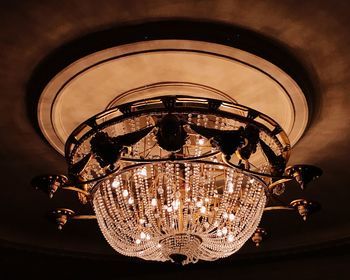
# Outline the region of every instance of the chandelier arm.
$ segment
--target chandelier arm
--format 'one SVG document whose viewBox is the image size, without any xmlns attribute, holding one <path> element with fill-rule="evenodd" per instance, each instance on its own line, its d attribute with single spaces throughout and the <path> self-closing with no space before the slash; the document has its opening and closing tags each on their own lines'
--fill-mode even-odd
<svg viewBox="0 0 350 280">
<path fill-rule="evenodd" d="M 292 178 L 283 178 L 276 181 L 272 183 L 268 186 L 269 191 L 273 191 L 274 188 L 279 185 L 290 181 L 294 179 L 295 178 L 290 177 Z"/>
<path fill-rule="evenodd" d="M 94 220 L 96 219 L 96 215 L 74 215 L 76 216 L 72 216 L 71 219 L 74 220 Z"/>
<path fill-rule="evenodd" d="M 295 211 L 295 208 L 290 206 L 280 205 L 276 206 L 269 206 L 264 208 L 264 212 L 274 211 L 278 210 L 282 210 Z"/>
<path fill-rule="evenodd" d="M 68 190 L 80 193 L 85 195 L 88 196 L 91 194 L 88 192 L 73 186 L 64 186 L 66 187 L 61 187 L 62 190 Z M 81 184 L 83 184 L 83 182 L 79 182 L 79 186 Z"/>
</svg>

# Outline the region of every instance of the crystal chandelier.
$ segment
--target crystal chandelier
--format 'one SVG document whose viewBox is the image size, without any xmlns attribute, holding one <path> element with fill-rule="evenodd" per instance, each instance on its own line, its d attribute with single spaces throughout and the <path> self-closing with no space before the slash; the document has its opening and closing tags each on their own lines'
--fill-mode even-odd
<svg viewBox="0 0 350 280">
<path fill-rule="evenodd" d="M 320 176 L 322 172 L 319 168 L 309 165 L 286 166 L 291 148 L 287 135 L 279 125 L 269 117 L 253 109 L 232 102 L 179 95 L 175 96 L 163 96 L 140 100 L 111 108 L 89 119 L 76 128 L 65 143 L 65 154 L 68 164 L 68 175 L 47 175 L 34 178 L 32 182 L 33 186 L 46 192 L 51 198 L 58 189 L 75 191 L 81 203 L 92 205 L 95 215 L 77 215 L 71 209 L 59 208 L 51 213 L 59 228 L 63 227 L 69 219 L 96 219 L 107 242 L 118 252 L 127 256 L 138 257 L 146 260 L 165 261 L 169 260 L 186 264 L 202 260 L 211 261 L 231 255 L 240 249 L 250 237 L 258 246 L 267 232 L 259 226 L 264 211 L 279 210 L 296 210 L 303 218 L 320 207 L 317 203 L 303 199 L 294 200 L 290 204 L 274 205 L 272 200 L 283 192 L 288 181 L 295 180 L 303 190 L 308 182 Z"/>
</svg>

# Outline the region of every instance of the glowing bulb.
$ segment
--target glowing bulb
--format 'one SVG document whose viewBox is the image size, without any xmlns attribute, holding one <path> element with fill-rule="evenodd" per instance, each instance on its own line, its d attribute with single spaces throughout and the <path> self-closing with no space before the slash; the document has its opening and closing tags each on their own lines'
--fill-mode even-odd
<svg viewBox="0 0 350 280">
<path fill-rule="evenodd" d="M 233 242 L 234 238 L 232 234 L 229 234 L 227 237 L 228 242 Z"/>
<path fill-rule="evenodd" d="M 131 196 L 128 200 L 129 205 L 130 204 L 133 204 L 134 202 L 134 198 L 132 197 Z"/>
<path fill-rule="evenodd" d="M 152 198 L 151 203 L 152 206 L 155 207 L 157 206 L 157 199 L 156 198 Z"/>
<path fill-rule="evenodd" d="M 126 190 L 123 190 L 122 195 L 125 197 L 129 196 L 128 195 L 128 190 L 124 189 Z"/>
<path fill-rule="evenodd" d="M 180 203 L 179 199 L 174 200 L 172 203 L 172 205 L 175 211 L 176 210 L 179 208 Z"/>
<path fill-rule="evenodd" d="M 230 181 L 229 183 L 228 181 L 227 188 L 227 192 L 229 193 L 233 193 L 234 187 L 233 183 Z"/>
<path fill-rule="evenodd" d="M 220 237 L 224 234 L 222 232 L 219 228 L 217 231 L 217 236 Z"/>
<path fill-rule="evenodd" d="M 200 212 L 203 214 L 207 213 L 206 212 L 206 208 L 207 207 L 203 206 L 200 208 Z"/>
<path fill-rule="evenodd" d="M 145 239 L 146 238 L 146 234 L 143 232 L 140 233 L 140 238 L 143 239 Z"/>
<path fill-rule="evenodd" d="M 223 214 L 223 218 L 226 219 L 228 218 L 228 215 L 225 211 Z"/>
<path fill-rule="evenodd" d="M 235 219 L 235 215 L 232 213 L 230 213 L 229 216 L 229 220 L 232 221 Z"/>
<path fill-rule="evenodd" d="M 152 237 L 148 234 L 146 234 L 146 240 L 150 240 L 151 238 Z"/>
<path fill-rule="evenodd" d="M 147 175 L 147 169 L 145 168 L 143 168 L 139 170 L 138 173 L 140 176 L 144 176 L 145 178 Z"/>
<path fill-rule="evenodd" d="M 200 200 L 201 201 L 196 202 L 196 205 L 197 207 L 201 207 L 203 204 L 204 203 Z"/>
<path fill-rule="evenodd" d="M 255 182 L 255 180 L 254 179 L 250 179 L 249 181 L 251 184 Z"/>
<path fill-rule="evenodd" d="M 159 187 L 158 190 L 157 190 L 160 195 L 161 195 L 165 192 L 164 191 L 162 187 Z"/>
<path fill-rule="evenodd" d="M 205 141 L 205 139 L 201 138 L 198 140 L 198 144 L 200 145 L 204 145 Z"/>
<path fill-rule="evenodd" d="M 226 235 L 228 232 L 227 228 L 225 227 L 223 227 L 222 230 L 223 235 Z"/>
<path fill-rule="evenodd" d="M 142 224 L 146 223 L 145 222 L 145 219 L 141 219 L 143 218 L 139 219 L 139 223 Z"/>
<path fill-rule="evenodd" d="M 115 179 L 112 183 L 112 187 L 114 188 L 118 188 L 120 185 L 120 181 L 116 179 L 116 181 Z"/>
<path fill-rule="evenodd" d="M 141 242 L 141 240 L 140 239 L 136 239 L 135 242 L 138 246 Z"/>
</svg>

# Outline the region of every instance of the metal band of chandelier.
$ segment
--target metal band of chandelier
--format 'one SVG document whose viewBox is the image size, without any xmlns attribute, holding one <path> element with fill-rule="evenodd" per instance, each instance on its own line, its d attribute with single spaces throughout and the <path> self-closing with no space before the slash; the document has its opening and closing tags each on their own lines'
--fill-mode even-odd
<svg viewBox="0 0 350 280">
<path fill-rule="evenodd" d="M 106 240 L 119 253 L 148 260 L 163 261 L 171 260 L 185 264 L 202 260 L 210 261 L 229 256 L 237 251 L 251 238 L 258 246 L 266 232 L 258 226 L 265 210 L 295 210 L 304 218 L 319 207 L 317 203 L 301 199 L 294 200 L 290 204 L 274 205 L 272 200 L 284 191 L 286 182 L 294 180 L 303 188 L 310 181 L 320 176 L 322 172 L 319 168 L 308 165 L 298 165 L 286 167 L 291 148 L 287 135 L 277 123 L 269 117 L 253 109 L 238 104 L 213 99 L 182 96 L 161 96 L 120 105 L 90 118 L 73 131 L 66 142 L 65 153 L 68 165 L 68 175 L 47 175 L 34 178 L 32 182 L 33 186 L 47 192 L 51 198 L 58 189 L 77 192 L 79 200 L 85 204 L 90 202 L 96 215 L 77 215 L 71 209 L 61 208 L 53 211 L 52 216 L 60 228 L 70 219 L 96 219 Z"/>
</svg>

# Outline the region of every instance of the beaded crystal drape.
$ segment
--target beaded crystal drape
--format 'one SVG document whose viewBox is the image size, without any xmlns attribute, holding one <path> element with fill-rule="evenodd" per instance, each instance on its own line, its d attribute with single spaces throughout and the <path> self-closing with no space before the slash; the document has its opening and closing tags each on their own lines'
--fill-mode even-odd
<svg viewBox="0 0 350 280">
<path fill-rule="evenodd" d="M 172 260 L 173 255 L 182 255 L 186 257 L 183 264 L 200 260 L 212 260 L 228 256 L 238 250 L 251 236 L 257 227 L 262 215 L 266 199 L 263 186 L 254 178 L 227 167 L 206 163 L 172 163 L 167 162 L 147 165 L 124 172 L 113 178 L 103 181 L 98 187 L 94 196 L 93 204 L 102 233 L 113 248 L 124 255 L 135 256 L 148 260 L 157 260 L 161 261 Z"/>
</svg>

